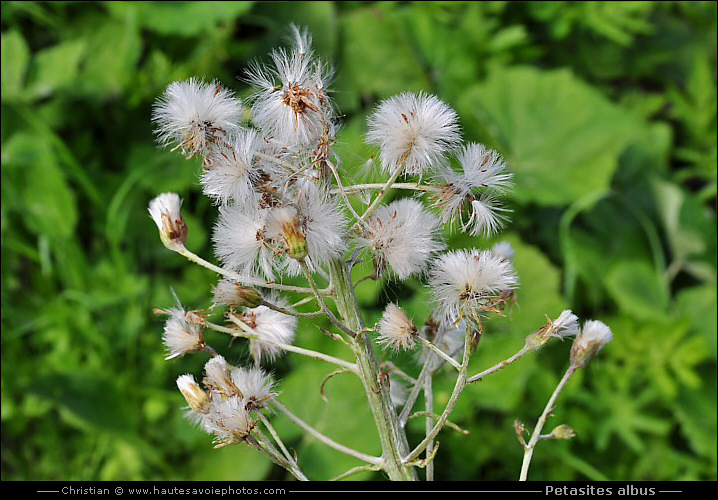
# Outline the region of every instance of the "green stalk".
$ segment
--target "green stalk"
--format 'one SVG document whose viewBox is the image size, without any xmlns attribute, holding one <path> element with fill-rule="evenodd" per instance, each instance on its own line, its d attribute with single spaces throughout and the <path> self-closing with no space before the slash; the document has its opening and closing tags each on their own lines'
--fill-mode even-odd
<svg viewBox="0 0 718 500">
<path fill-rule="evenodd" d="M 381 381 L 379 363 L 370 341 L 364 330 L 364 323 L 353 290 L 350 274 L 343 260 L 337 259 L 330 263 L 329 270 L 334 288 L 334 299 L 337 308 L 349 329 L 360 333 L 352 339 L 351 346 L 356 358 L 358 370 L 373 415 L 383 451 L 384 469 L 391 480 L 418 480 L 415 470 L 410 466 L 405 465 L 402 460 L 410 451 L 405 432 L 400 424 L 390 398 L 388 385 Z"/>
</svg>

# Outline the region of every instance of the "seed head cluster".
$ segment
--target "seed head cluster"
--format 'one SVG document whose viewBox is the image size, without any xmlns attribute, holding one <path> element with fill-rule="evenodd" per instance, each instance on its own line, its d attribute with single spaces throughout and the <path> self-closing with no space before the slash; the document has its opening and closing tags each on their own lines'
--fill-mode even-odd
<svg viewBox="0 0 718 500">
<path fill-rule="evenodd" d="M 519 291 L 514 249 L 508 242 L 496 242 L 490 249 L 474 248 L 447 251 L 447 237 L 452 228 L 466 234 L 462 241 L 483 244 L 481 238 L 496 234 L 510 221 L 502 200 L 512 186 L 513 175 L 501 153 L 476 142 L 464 142 L 457 114 L 448 103 L 426 92 L 404 92 L 376 103 L 367 120 L 365 138 L 374 155 L 364 165 L 386 176 L 380 184 L 347 181 L 358 169 L 344 163 L 335 150 L 340 117 L 330 96 L 333 71 L 313 50 L 311 37 L 306 30 L 292 25 L 289 46 L 272 50 L 266 62 L 254 61 L 240 78 L 252 88 L 244 103 L 224 83 L 193 78 L 171 83 L 155 103 L 152 118 L 158 143 L 198 163 L 200 188 L 218 211 L 211 235 L 215 265 L 185 247 L 189 228 L 181 214 L 182 200 L 177 193 L 161 193 L 147 205 L 164 246 L 221 275 L 204 310 L 192 312 L 177 304 L 162 312 L 167 315 L 162 336 L 168 360 L 199 351 L 210 355 L 200 384 L 190 373 L 179 377 L 176 385 L 187 402 L 191 419 L 214 436 L 217 446 L 246 441 L 272 455 L 255 429 L 276 396 L 275 381 L 263 368 L 290 351 L 337 363 L 343 370 L 366 376 L 355 364 L 293 345 L 318 332 L 297 321 L 300 316 L 323 316 L 330 321 L 319 326 L 331 337 L 352 346 L 369 331 L 377 331 L 371 340 L 394 352 L 420 346 L 414 358 L 430 375 L 449 363 L 457 368 L 482 333 L 481 318 L 504 311 Z M 405 290 L 424 286 L 427 299 L 422 307 L 404 308 L 389 302 L 375 328 L 348 327 L 347 314 L 331 312 L 357 303 L 352 291 L 367 279 L 377 280 L 383 291 L 394 290 L 395 282 L 407 281 Z M 598 321 L 587 321 L 580 330 L 577 316 L 567 309 L 527 338 L 527 346 L 537 350 L 552 338 L 574 337 L 570 366 L 583 367 L 612 337 L 609 327 Z M 226 334 L 245 347 L 246 366 L 232 366 L 208 343 L 207 328 Z M 364 383 L 365 388 L 390 383 L 391 400 L 382 403 L 385 410 L 418 394 L 383 371 Z M 372 265 L 372 274 L 355 279 L 352 274 L 361 259 Z M 295 463 L 287 450 L 275 463 Z M 379 386 L 379 397 L 389 397 Z M 301 299 L 281 292 L 305 295 Z M 218 325 L 209 319 L 220 316 Z"/>
</svg>

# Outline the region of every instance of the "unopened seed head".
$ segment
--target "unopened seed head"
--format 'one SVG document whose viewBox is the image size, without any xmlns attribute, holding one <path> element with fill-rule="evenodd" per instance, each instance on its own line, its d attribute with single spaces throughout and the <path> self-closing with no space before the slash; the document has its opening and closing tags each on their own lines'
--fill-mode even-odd
<svg viewBox="0 0 718 500">
<path fill-rule="evenodd" d="M 182 249 L 186 240 L 188 232 L 185 222 L 180 212 L 182 201 L 178 194 L 174 193 L 163 193 L 151 200 L 148 206 L 148 211 L 159 230 L 161 241 L 167 248 L 176 251 Z"/>
<path fill-rule="evenodd" d="M 572 346 L 570 358 L 571 364 L 574 368 L 579 368 L 585 366 L 601 349 L 606 344 L 612 340 L 612 333 L 609 327 L 600 321 L 596 320 L 590 320 L 585 322 L 581 331 L 576 337 Z"/>
<path fill-rule="evenodd" d="M 200 414 L 205 414 L 209 412 L 211 407 L 211 400 L 207 393 L 201 388 L 192 375 L 186 374 L 179 377 L 176 382 L 178 387 L 191 409 Z"/>
<path fill-rule="evenodd" d="M 263 300 L 262 294 L 254 288 L 245 286 L 228 279 L 221 279 L 213 290 L 213 299 L 214 303 L 234 307 L 248 307 L 253 308 L 259 306 Z"/>
</svg>

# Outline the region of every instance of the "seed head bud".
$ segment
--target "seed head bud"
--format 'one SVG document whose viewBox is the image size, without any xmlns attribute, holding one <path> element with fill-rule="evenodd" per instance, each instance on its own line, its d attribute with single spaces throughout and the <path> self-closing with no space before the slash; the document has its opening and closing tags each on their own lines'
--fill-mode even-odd
<svg viewBox="0 0 718 500">
<path fill-rule="evenodd" d="M 415 336 L 419 333 L 417 328 L 402 309 L 391 302 L 386 308 L 382 317 L 377 325 L 379 336 L 378 342 L 396 349 L 402 348 L 406 349 L 414 347 L 415 341 Z"/>
<path fill-rule="evenodd" d="M 211 408 L 211 400 L 207 393 L 201 388 L 192 375 L 187 374 L 179 376 L 176 382 L 178 387 L 191 409 L 199 413 L 205 414 L 209 412 Z"/>
<path fill-rule="evenodd" d="M 254 308 L 260 306 L 263 300 L 262 293 L 251 287 L 244 286 L 230 280 L 223 279 L 219 281 L 213 292 L 213 299 L 216 304 L 238 307 L 245 307 Z"/>
<path fill-rule="evenodd" d="M 565 424 L 561 424 L 553 429 L 551 433 L 545 438 L 549 439 L 572 439 L 576 434 L 573 428 Z"/>
<path fill-rule="evenodd" d="M 540 348 L 552 337 L 562 338 L 579 334 L 578 317 L 569 310 L 564 310 L 556 320 L 548 320 L 547 323 L 538 330 L 530 334 L 526 339 L 526 347 L 533 350 Z"/>
<path fill-rule="evenodd" d="M 576 337 L 572 346 L 570 357 L 572 368 L 580 368 L 586 365 L 598 352 L 602 347 L 612 339 L 612 334 L 610 328 L 600 321 L 594 320 L 589 320 L 584 325 L 582 330 Z"/>
<path fill-rule="evenodd" d="M 185 222 L 180 213 L 181 201 L 180 197 L 175 193 L 163 193 L 151 200 L 148 206 L 148 210 L 159 230 L 162 243 L 170 250 L 176 251 L 182 248 L 186 240 L 188 231 Z"/>
<path fill-rule="evenodd" d="M 273 210 L 268 214 L 266 226 L 268 236 L 283 245 L 288 256 L 293 259 L 298 260 L 302 260 L 307 256 L 308 250 L 307 242 L 304 234 L 300 228 L 298 214 L 296 209 L 292 207 L 282 207 Z"/>
</svg>

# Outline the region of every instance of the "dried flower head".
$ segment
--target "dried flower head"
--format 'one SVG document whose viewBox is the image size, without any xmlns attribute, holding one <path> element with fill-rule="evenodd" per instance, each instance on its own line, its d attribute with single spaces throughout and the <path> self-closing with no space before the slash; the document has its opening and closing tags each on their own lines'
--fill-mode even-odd
<svg viewBox="0 0 718 500">
<path fill-rule="evenodd" d="M 165 322 L 163 334 L 163 341 L 168 351 L 168 353 L 165 359 L 171 359 L 189 353 L 204 350 L 205 344 L 202 333 L 202 328 L 201 319 L 196 315 L 186 311 L 181 307 L 177 306 L 163 312 L 169 315 L 168 319 Z"/>
<path fill-rule="evenodd" d="M 442 255 L 434 261 L 429 277 L 429 283 L 445 319 L 452 321 L 464 316 L 474 317 L 482 311 L 495 310 L 504 293 L 514 289 L 518 284 L 518 279 L 511 263 L 496 256 L 491 251 L 467 250 L 457 250 Z"/>
<path fill-rule="evenodd" d="M 236 201 L 241 202 L 255 197 L 254 184 L 258 182 L 260 176 L 260 172 L 255 162 L 255 155 L 261 144 L 256 131 L 252 129 L 241 129 L 232 138 L 230 143 L 224 143 L 211 150 L 205 158 L 202 174 L 200 180 L 203 187 L 203 192 L 216 203 L 227 204 Z"/>
<path fill-rule="evenodd" d="M 171 83 L 154 106 L 152 119 L 155 124 L 159 142 L 164 146 L 176 143 L 176 148 L 180 148 L 183 154 L 190 157 L 198 153 L 204 155 L 211 145 L 224 140 L 237 130 L 242 111 L 241 102 L 235 98 L 230 90 L 223 87 L 216 81 L 208 84 L 193 78 L 186 81 Z"/>
<path fill-rule="evenodd" d="M 253 288 L 245 286 L 228 279 L 221 279 L 213 290 L 213 302 L 217 304 L 235 307 L 258 307 L 262 302 L 263 298 L 260 292 Z"/>
<path fill-rule="evenodd" d="M 377 330 L 379 333 L 378 343 L 384 344 L 388 347 L 395 349 L 410 349 L 414 347 L 415 343 L 415 337 L 418 333 L 417 328 L 402 309 L 393 303 L 387 305 L 380 320 L 377 325 Z"/>
<path fill-rule="evenodd" d="M 180 197 L 175 193 L 163 193 L 151 200 L 148 206 L 149 213 L 159 230 L 162 243 L 168 248 L 175 251 L 183 248 L 188 232 L 186 224 L 180 212 L 182 201 Z"/>
<path fill-rule="evenodd" d="M 307 241 L 303 232 L 299 226 L 299 220 L 296 208 L 289 206 L 272 208 L 268 211 L 266 219 L 266 236 L 276 243 L 278 247 L 283 249 L 289 257 L 295 260 L 302 260 L 307 256 L 308 250 Z"/>
<path fill-rule="evenodd" d="M 225 396 L 238 395 L 239 392 L 232 380 L 231 371 L 233 367 L 227 363 L 223 356 L 218 355 L 213 357 L 205 363 L 203 383 L 211 394 L 217 394 Z"/>
<path fill-rule="evenodd" d="M 186 374 L 177 378 L 176 382 L 179 389 L 191 409 L 196 412 L 201 414 L 205 414 L 210 411 L 211 403 L 209 395 L 199 386 L 192 375 Z"/>
<path fill-rule="evenodd" d="M 441 208 L 441 217 L 444 222 L 450 222 L 456 219 L 460 221 L 462 230 L 476 236 L 481 234 L 490 235 L 498 232 L 504 220 L 503 209 L 499 203 L 499 197 L 511 184 L 512 174 L 507 172 L 505 163 L 497 152 L 477 143 L 469 143 L 456 156 L 463 170 L 459 173 L 447 168 L 442 171 L 444 182 L 441 186 L 442 190 L 435 198 L 437 206 Z"/>
<path fill-rule="evenodd" d="M 457 147 L 460 140 L 460 132 L 457 113 L 436 97 L 422 92 L 417 94 L 409 93 L 401 93 L 382 102 L 368 119 L 368 132 L 366 136 L 367 143 L 379 146 L 382 168 L 390 172 L 400 169 L 406 174 L 420 174 L 431 168 L 444 164 L 446 154 Z"/>
<path fill-rule="evenodd" d="M 262 358 L 272 359 L 283 353 L 283 349 L 275 344 L 289 344 L 293 342 L 297 320 L 296 317 L 280 313 L 262 305 L 255 308 L 246 308 L 238 318 L 253 329 L 260 338 L 250 339 L 249 347 L 256 364 L 260 365 Z M 289 308 L 288 304 L 282 299 L 278 297 L 270 297 L 270 302 L 279 306 Z"/>
<path fill-rule="evenodd" d="M 506 241 L 501 241 L 494 244 L 491 248 L 491 252 L 498 257 L 508 261 L 513 261 L 514 254 L 514 250 L 510 243 Z"/>
<path fill-rule="evenodd" d="M 578 317 L 569 310 L 564 310 L 555 321 L 548 319 L 546 324 L 536 331 L 527 336 L 526 343 L 527 348 L 537 349 L 544 345 L 552 337 L 563 338 L 578 335 L 579 331 L 578 321 Z"/>
<path fill-rule="evenodd" d="M 239 396 L 221 397 L 223 396 L 213 395 L 211 409 L 204 417 L 202 421 L 205 430 L 216 435 L 217 447 L 238 442 L 242 442 L 251 432 L 256 422 L 251 421 L 249 413 L 246 409 L 243 399 Z"/>
<path fill-rule="evenodd" d="M 253 122 L 267 137 L 281 145 L 294 146 L 313 142 L 332 129 L 333 112 L 327 89 L 332 73 L 330 69 L 320 61 L 314 58 L 311 48 L 311 39 L 306 31 L 300 31 L 297 27 L 292 25 L 294 40 L 293 46 L 290 50 L 280 49 L 272 51 L 271 56 L 273 67 L 267 67 L 257 64 L 252 65 L 247 73 L 246 80 L 258 90 L 252 98 L 252 106 Z"/>
<path fill-rule="evenodd" d="M 232 367 L 231 372 L 231 380 L 241 396 L 246 410 L 251 411 L 263 408 L 270 399 L 277 394 L 273 390 L 274 383 L 271 377 L 261 369 L 257 367 L 247 369 L 238 367 Z"/>
<path fill-rule="evenodd" d="M 425 271 L 432 256 L 443 249 L 444 245 L 440 238 L 440 221 L 416 199 L 402 199 L 386 205 L 379 205 L 366 222 L 370 229 L 365 229 L 364 234 L 359 240 L 360 246 L 370 249 L 374 257 L 378 272 L 381 273 L 388 264 L 399 279 L 405 279 L 412 275 L 421 273 Z"/>
<path fill-rule="evenodd" d="M 570 357 L 572 367 L 577 368 L 585 366 L 600 350 L 607 343 L 612 340 L 612 333 L 609 327 L 600 321 L 596 320 L 590 320 L 585 322 L 581 331 L 576 337 L 572 346 Z"/>
<path fill-rule="evenodd" d="M 273 250 L 265 234 L 265 221 L 268 209 L 259 209 L 254 203 L 238 203 L 231 205 L 224 205 L 219 207 L 219 218 L 214 228 L 213 239 L 215 246 L 215 254 L 225 267 L 234 271 L 252 276 L 259 274 L 273 280 L 275 265 Z"/>
</svg>

